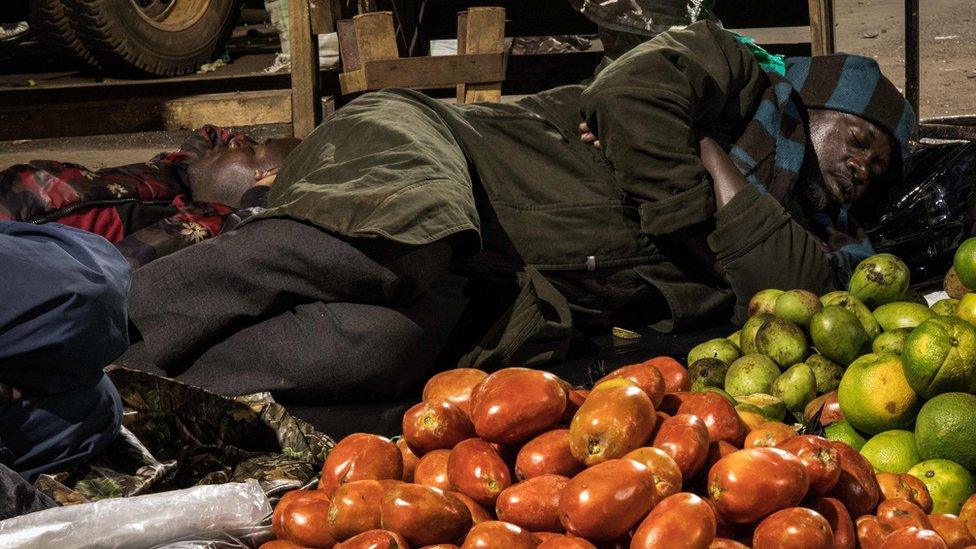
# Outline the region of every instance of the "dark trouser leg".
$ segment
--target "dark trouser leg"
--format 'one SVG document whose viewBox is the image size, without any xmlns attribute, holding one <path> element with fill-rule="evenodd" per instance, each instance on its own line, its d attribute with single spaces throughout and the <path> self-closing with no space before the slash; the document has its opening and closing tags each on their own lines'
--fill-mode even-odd
<svg viewBox="0 0 976 549">
<path fill-rule="evenodd" d="M 219 393 L 233 395 L 270 390 L 280 403 L 317 405 L 351 403 L 386 402 L 399 398 L 423 381 L 465 305 L 457 280 L 444 280 L 437 292 L 423 294 L 412 306 L 395 308 L 355 303 L 314 303 L 301 305 L 258 324 L 246 328 L 214 346 L 177 379 L 193 385 L 202 386 Z"/>
<path fill-rule="evenodd" d="M 464 280 L 446 274 L 452 246 L 446 241 L 418 247 L 399 246 L 385 241 L 356 242 L 356 247 L 315 228 L 290 220 L 264 220 L 150 264 L 147 274 L 137 271 L 130 300 L 130 316 L 144 338 L 142 347 L 120 361 L 124 365 L 141 368 L 139 361 L 155 363 L 177 379 L 228 395 L 270 390 L 284 403 L 376 402 L 394 398 L 419 382 L 435 360 L 466 303 L 460 286 Z"/>
<path fill-rule="evenodd" d="M 27 397 L 0 407 L 0 462 L 21 474 L 24 478 L 31 479 L 38 474 L 48 471 L 62 470 L 73 464 L 89 458 L 102 450 L 114 440 L 121 424 L 122 408 L 118 393 L 107 376 L 103 375 L 97 384 L 62 393 L 40 397 Z"/>
</svg>

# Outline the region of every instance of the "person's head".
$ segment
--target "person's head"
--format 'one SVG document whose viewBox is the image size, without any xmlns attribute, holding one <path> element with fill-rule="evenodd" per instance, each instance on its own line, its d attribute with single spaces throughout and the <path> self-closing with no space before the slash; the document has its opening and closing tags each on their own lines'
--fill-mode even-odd
<svg viewBox="0 0 976 549">
<path fill-rule="evenodd" d="M 915 128 L 915 113 L 897 88 L 882 75 L 876 62 L 869 58 L 844 54 L 790 59 L 787 66 L 787 77 L 797 90 L 807 109 L 809 148 L 812 154 L 797 192 L 807 208 L 822 212 L 841 205 L 854 203 L 865 193 L 871 184 L 898 175 L 909 152 L 909 140 Z"/>
<path fill-rule="evenodd" d="M 301 141 L 294 138 L 271 139 L 259 144 L 242 134 L 238 134 L 226 143 L 207 150 L 197 159 L 187 165 L 186 170 L 188 182 L 194 200 L 219 203 L 238 208 L 240 198 L 246 190 L 254 185 L 257 180 L 270 170 L 280 167 L 287 156 Z"/>
</svg>

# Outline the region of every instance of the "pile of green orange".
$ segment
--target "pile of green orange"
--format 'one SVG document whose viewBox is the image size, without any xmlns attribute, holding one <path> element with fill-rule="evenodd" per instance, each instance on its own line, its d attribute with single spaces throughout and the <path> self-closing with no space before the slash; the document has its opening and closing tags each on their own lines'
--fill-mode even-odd
<svg viewBox="0 0 976 549">
<path fill-rule="evenodd" d="M 802 289 L 784 290 L 770 289 L 757 293 L 749 303 L 749 318 L 741 330 L 725 339 L 710 340 L 694 348 L 687 357 L 694 390 L 719 392 L 734 402 L 741 415 L 783 421 L 811 419 L 817 412 L 829 438 L 857 447 L 878 471 L 918 476 L 930 489 L 937 509 L 955 514 L 976 487 L 976 377 L 976 294 L 968 291 L 976 286 L 976 238 L 964 242 L 956 254 L 953 271 L 947 276 L 946 289 L 951 297 L 928 306 L 924 298 L 909 291 L 909 269 L 899 258 L 885 253 L 866 258 L 855 270 L 848 289 L 819 296 Z"/>
</svg>

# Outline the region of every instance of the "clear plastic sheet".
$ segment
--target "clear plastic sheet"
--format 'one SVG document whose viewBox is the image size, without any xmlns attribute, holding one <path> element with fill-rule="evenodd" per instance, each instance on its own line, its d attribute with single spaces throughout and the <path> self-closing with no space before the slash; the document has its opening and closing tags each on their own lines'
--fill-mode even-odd
<svg viewBox="0 0 976 549">
<path fill-rule="evenodd" d="M 685 26 L 705 17 L 715 0 L 570 0 L 571 5 L 602 27 L 609 29 L 648 36 L 654 36 L 675 26 Z"/>
<path fill-rule="evenodd" d="M 913 282 L 917 284 L 941 279 L 951 264 L 953 252 L 963 240 L 971 235 L 976 219 L 976 143 L 967 142 L 926 146 L 912 155 L 908 162 L 905 179 L 882 190 L 873 188 L 853 213 L 854 217 L 861 222 L 878 252 L 892 253 L 903 259 L 911 267 Z"/>
<path fill-rule="evenodd" d="M 269 501 L 257 481 L 250 480 L 245 483 L 232 483 L 192 488 L 129 498 L 108 499 L 92 503 L 49 509 L 0 522 L 0 547 L 5 549 L 69 547 L 75 549 L 148 548 L 170 544 L 170 548 L 208 547 L 221 548 L 254 546 L 248 539 L 266 538 L 269 529 L 265 524 L 272 511 Z"/>
</svg>

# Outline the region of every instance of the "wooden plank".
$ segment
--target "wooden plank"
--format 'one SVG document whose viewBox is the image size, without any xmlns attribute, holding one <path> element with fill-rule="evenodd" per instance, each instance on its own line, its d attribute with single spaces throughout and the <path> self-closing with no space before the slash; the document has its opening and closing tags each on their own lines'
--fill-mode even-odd
<svg viewBox="0 0 976 549">
<path fill-rule="evenodd" d="M 283 89 L 196 95 L 181 97 L 147 97 L 135 99 L 113 99 L 49 104 L 41 108 L 27 104 L 0 107 L 0 140 L 34 139 L 175 130 L 183 128 L 198 128 L 208 123 L 226 127 L 243 127 L 292 123 L 291 90 Z M 320 108 L 326 112 L 334 111 L 334 98 L 326 97 L 320 103 Z"/>
<path fill-rule="evenodd" d="M 458 29 L 457 39 L 456 54 L 461 55 L 466 54 L 467 30 L 467 10 L 458 14 L 457 21 L 457 31 Z M 463 104 L 466 94 L 467 85 L 463 83 L 456 83 L 456 101 Z"/>
<path fill-rule="evenodd" d="M 159 113 L 163 130 L 191 129 L 210 124 L 227 127 L 285 123 L 292 122 L 292 94 L 290 90 L 268 90 L 240 93 L 227 93 L 211 94 L 166 100 L 161 104 Z"/>
<path fill-rule="evenodd" d="M 808 0 L 810 22 L 811 48 L 813 55 L 826 55 L 835 51 L 834 40 L 834 19 L 833 0 Z"/>
<path fill-rule="evenodd" d="M 402 87 L 416 89 L 431 89 L 450 88 L 459 82 L 470 83 L 488 83 L 492 85 L 505 77 L 506 59 L 504 53 L 419 57 L 367 61 L 363 69 L 342 74 L 340 80 L 343 94 L 393 87 Z"/>
<path fill-rule="evenodd" d="M 289 10 L 289 18 L 292 96 L 292 117 L 295 137 L 304 138 L 312 131 L 321 120 L 321 102 L 319 84 L 318 48 L 311 33 L 311 27 L 308 0 L 290 1 Z"/>
<path fill-rule="evenodd" d="M 355 26 L 357 47 L 360 65 L 364 65 L 367 61 L 386 59 L 394 59 L 399 57 L 393 22 L 392 12 L 373 12 L 354 16 L 353 21 Z"/>
<path fill-rule="evenodd" d="M 308 0 L 310 19 L 311 34 L 315 35 L 332 33 L 336 31 L 336 14 L 340 13 L 340 6 L 332 0 Z"/>
<path fill-rule="evenodd" d="M 465 26 L 464 45 L 465 54 L 500 53 L 504 55 L 505 47 L 504 39 L 505 29 L 505 8 L 493 7 L 476 7 L 468 10 Z M 495 83 L 481 84 L 466 84 L 462 100 L 464 103 L 483 102 L 498 102 L 501 98 L 501 82 L 504 77 Z"/>
<path fill-rule="evenodd" d="M 337 21 L 337 33 L 339 44 L 339 48 L 342 66 L 342 71 L 353 71 L 360 68 L 360 63 L 357 45 L 355 23 L 350 19 Z"/>
</svg>

